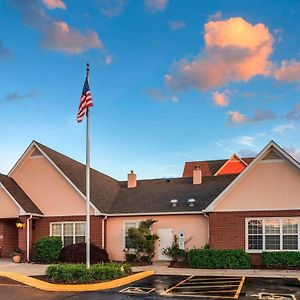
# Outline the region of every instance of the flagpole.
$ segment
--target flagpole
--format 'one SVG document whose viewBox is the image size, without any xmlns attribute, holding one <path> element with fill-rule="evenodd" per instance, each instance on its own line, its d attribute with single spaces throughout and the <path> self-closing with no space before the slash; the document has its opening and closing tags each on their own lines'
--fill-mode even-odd
<svg viewBox="0 0 300 300">
<path fill-rule="evenodd" d="M 87 106 L 86 113 L 86 267 L 90 269 L 90 122 L 89 109 Z M 87 79 L 89 83 L 89 72 L 90 70 L 88 62 L 86 65 Z"/>
</svg>

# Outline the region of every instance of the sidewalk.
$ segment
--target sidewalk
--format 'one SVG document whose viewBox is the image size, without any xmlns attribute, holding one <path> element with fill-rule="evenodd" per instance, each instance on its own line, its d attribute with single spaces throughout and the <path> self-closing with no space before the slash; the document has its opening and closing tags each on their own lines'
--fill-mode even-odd
<svg viewBox="0 0 300 300">
<path fill-rule="evenodd" d="M 12 272 L 19 273 L 19 274 L 31 276 L 36 275 L 44 275 L 47 267 L 48 265 L 37 264 L 29 263 L 13 263 L 11 259 L 7 259 L 1 258 L 0 261 L 0 271 Z"/>
<path fill-rule="evenodd" d="M 166 266 L 159 266 L 152 265 L 148 266 L 133 267 L 133 272 L 139 272 L 149 270 L 154 270 L 156 275 L 182 275 L 189 276 L 193 275 L 202 276 L 235 276 L 258 277 L 274 277 L 280 278 L 284 277 L 289 278 L 300 278 L 300 270 L 282 270 L 250 269 L 243 270 L 227 269 L 201 269 L 179 268 L 170 268 Z"/>
<path fill-rule="evenodd" d="M 147 266 L 134 267 L 132 268 L 133 272 L 154 271 L 156 275 L 178 275 L 189 276 L 193 275 L 202 276 L 235 276 L 258 277 L 273 277 L 300 278 L 300 270 L 270 270 L 262 269 L 264 270 L 252 269 L 243 270 L 227 269 L 201 269 L 179 268 L 170 268 L 166 266 L 156 265 L 151 265 Z M 0 261 L 0 271 L 13 272 L 21 274 L 30 276 L 37 275 L 44 275 L 47 267 L 47 265 L 28 263 L 24 263 L 16 264 L 11 261 L 11 259 L 5 259 L 1 258 Z"/>
</svg>

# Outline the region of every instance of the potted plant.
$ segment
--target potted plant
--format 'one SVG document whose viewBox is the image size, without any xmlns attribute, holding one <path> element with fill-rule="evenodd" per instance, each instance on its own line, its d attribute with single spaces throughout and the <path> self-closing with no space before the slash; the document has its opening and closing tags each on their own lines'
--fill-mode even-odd
<svg viewBox="0 0 300 300">
<path fill-rule="evenodd" d="M 17 246 L 11 254 L 11 258 L 12 257 L 14 263 L 20 263 L 24 255 L 24 251 L 23 251 L 18 247 Z"/>
</svg>

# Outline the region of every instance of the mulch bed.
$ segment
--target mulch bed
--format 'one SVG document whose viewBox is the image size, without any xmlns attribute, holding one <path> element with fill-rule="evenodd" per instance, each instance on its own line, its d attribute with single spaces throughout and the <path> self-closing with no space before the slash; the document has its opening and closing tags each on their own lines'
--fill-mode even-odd
<svg viewBox="0 0 300 300">
<path fill-rule="evenodd" d="M 147 266 L 152 265 L 152 262 L 148 263 L 150 262 L 127 262 L 128 265 L 129 263 L 132 267 L 143 266 Z"/>
<path fill-rule="evenodd" d="M 30 277 L 44 281 L 49 283 L 56 284 L 73 284 L 75 285 L 86 284 L 84 283 L 76 281 L 72 282 L 67 282 L 63 281 L 53 280 L 46 275 L 37 275 L 35 276 L 30 276 Z M 115 279 L 110 279 L 112 280 L 107 280 L 99 281 L 101 280 L 89 282 L 87 284 L 90 284 L 101 283 L 113 280 Z M 123 277 L 125 277 L 130 275 L 132 274 L 128 274 Z M 122 278 L 121 276 L 120 278 L 116 278 L 118 279 Z"/>
<path fill-rule="evenodd" d="M 168 267 L 173 268 L 189 268 L 188 264 L 184 262 L 170 262 L 170 266 Z"/>
</svg>

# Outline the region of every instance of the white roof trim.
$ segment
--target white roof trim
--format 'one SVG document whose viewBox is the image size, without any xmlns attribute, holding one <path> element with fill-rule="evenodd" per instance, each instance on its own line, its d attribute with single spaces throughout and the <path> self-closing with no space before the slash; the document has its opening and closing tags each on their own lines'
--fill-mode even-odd
<svg viewBox="0 0 300 300">
<path fill-rule="evenodd" d="M 265 154 L 272 146 L 278 151 L 293 165 L 298 169 L 300 170 L 300 164 L 291 156 L 277 144 L 273 141 L 270 141 L 261 151 L 245 170 L 236 177 L 214 201 L 205 209 L 205 212 L 213 212 L 216 204 L 223 199 L 223 197 L 229 193 L 249 172 L 251 172 L 254 167 L 262 158 Z"/>
<path fill-rule="evenodd" d="M 8 175 L 8 176 L 12 176 L 11 175 L 15 170 L 33 146 L 35 146 L 44 156 L 50 163 L 66 180 L 80 195 L 85 201 L 86 199 L 85 195 L 77 188 L 77 187 L 62 171 L 45 153 L 35 142 L 36 141 L 33 141 L 26 150 L 11 170 Z M 95 215 L 100 215 L 102 214 L 96 206 L 91 202 L 91 207 L 94 209 Z"/>
<path fill-rule="evenodd" d="M 8 191 L 0 181 L 0 188 L 2 188 L 4 190 L 14 203 L 19 209 L 20 210 L 19 214 L 21 215 L 28 214 L 25 211 L 15 199 Z"/>
<path fill-rule="evenodd" d="M 214 175 L 215 176 L 217 176 L 222 169 L 229 163 L 230 163 L 233 158 L 236 157 L 239 161 L 245 165 L 245 167 L 249 165 L 243 160 L 235 153 L 233 153 L 230 157 L 217 171 Z"/>
<path fill-rule="evenodd" d="M 158 215 L 156 216 L 163 215 L 183 215 L 200 214 L 204 214 L 204 211 L 183 211 L 181 212 L 157 212 L 139 213 L 122 213 L 110 214 L 106 214 L 106 216 L 110 217 L 135 216 L 145 216 Z"/>
</svg>

